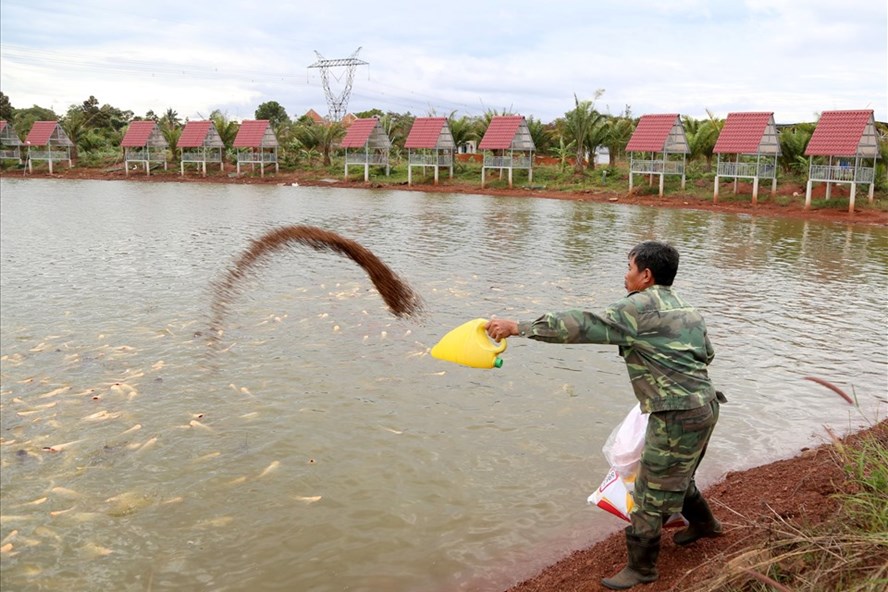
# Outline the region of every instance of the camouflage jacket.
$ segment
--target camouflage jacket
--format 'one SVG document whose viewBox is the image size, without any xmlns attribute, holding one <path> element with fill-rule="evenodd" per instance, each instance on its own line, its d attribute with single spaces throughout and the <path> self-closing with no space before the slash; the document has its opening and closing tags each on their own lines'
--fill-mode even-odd
<svg viewBox="0 0 888 592">
<path fill-rule="evenodd" d="M 707 366 L 715 356 L 702 316 L 669 287 L 656 285 L 642 291 L 630 294 L 608 307 L 601 315 L 579 310 L 545 314 L 533 322 L 518 322 L 519 336 L 552 343 L 588 343 L 617 345 L 625 361 L 634 391 L 643 412 L 692 409 L 708 404 L 715 396 L 715 390 L 708 376 Z"/>
</svg>

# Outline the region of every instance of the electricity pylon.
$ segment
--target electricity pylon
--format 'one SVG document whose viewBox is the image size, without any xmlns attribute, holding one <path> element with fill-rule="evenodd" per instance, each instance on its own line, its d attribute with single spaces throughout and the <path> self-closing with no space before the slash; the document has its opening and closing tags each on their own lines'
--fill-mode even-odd
<svg viewBox="0 0 888 592">
<path fill-rule="evenodd" d="M 320 53 L 315 50 L 318 60 L 307 68 L 320 68 L 323 88 L 325 92 L 329 110 L 328 119 L 332 121 L 340 121 L 347 112 L 347 106 L 353 83 L 354 72 L 357 66 L 369 64 L 357 58 L 357 54 L 361 51 L 361 46 L 349 58 L 337 59 L 325 59 Z M 345 86 L 341 93 L 337 95 L 332 91 L 329 80 L 332 70 L 338 68 L 345 68 Z M 337 81 L 341 81 L 342 73 L 338 76 L 334 73 L 334 77 Z"/>
</svg>

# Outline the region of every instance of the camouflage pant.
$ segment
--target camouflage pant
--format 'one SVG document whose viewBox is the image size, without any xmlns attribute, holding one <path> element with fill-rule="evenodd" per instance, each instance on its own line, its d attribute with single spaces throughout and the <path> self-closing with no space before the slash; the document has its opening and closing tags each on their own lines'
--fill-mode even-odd
<svg viewBox="0 0 888 592">
<path fill-rule="evenodd" d="M 634 494 L 635 504 L 630 516 L 633 533 L 645 537 L 653 537 L 659 535 L 664 520 L 674 513 L 681 511 L 685 496 L 695 493 L 694 475 L 703 456 L 719 415 L 719 402 L 715 399 L 709 404 L 690 410 L 656 412 L 650 414 Z"/>
</svg>

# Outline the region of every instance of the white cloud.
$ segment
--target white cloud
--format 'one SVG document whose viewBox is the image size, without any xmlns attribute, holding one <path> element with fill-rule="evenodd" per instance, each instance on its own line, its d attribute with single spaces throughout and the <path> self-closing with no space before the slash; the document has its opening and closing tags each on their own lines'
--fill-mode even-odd
<svg viewBox="0 0 888 592">
<path fill-rule="evenodd" d="M 708 108 L 723 117 L 729 111 L 770 110 L 780 122 L 811 119 L 816 112 L 836 108 L 874 108 L 878 120 L 888 120 L 886 5 L 868 0 L 848 0 L 840 4 L 820 0 L 674 1 L 664 0 L 538 3 L 525 0 L 478 2 L 452 0 L 435 13 L 418 13 L 413 2 L 380 1 L 375 4 L 335 0 L 313 6 L 296 3 L 256 10 L 239 2 L 126 4 L 102 1 L 67 3 L 39 0 L 4 0 L 0 7 L 0 88 L 16 106 L 52 106 L 58 113 L 94 94 L 100 101 L 139 113 L 171 107 L 190 117 L 220 108 L 237 118 L 251 117 L 259 103 L 276 99 L 295 117 L 312 107 L 324 113 L 326 105 L 318 70 L 308 70 L 317 50 L 327 58 L 344 58 L 362 46 L 359 56 L 370 64 L 356 70 L 350 110 L 379 109 L 397 111 L 478 114 L 487 109 L 510 109 L 549 122 L 571 108 L 574 94 L 590 99 L 597 88 L 607 89 L 598 105 L 617 113 L 628 103 L 635 113 L 676 112 L 701 117 Z"/>
</svg>

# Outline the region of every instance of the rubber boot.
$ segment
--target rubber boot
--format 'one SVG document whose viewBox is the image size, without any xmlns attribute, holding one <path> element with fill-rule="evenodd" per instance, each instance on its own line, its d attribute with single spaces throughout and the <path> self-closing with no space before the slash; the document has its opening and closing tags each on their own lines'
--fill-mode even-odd
<svg viewBox="0 0 888 592">
<path fill-rule="evenodd" d="M 708 504 L 700 492 L 696 490 L 695 495 L 685 498 L 681 513 L 688 520 L 689 524 L 687 528 L 674 534 L 673 541 L 679 545 L 688 545 L 701 538 L 708 537 L 718 537 L 723 533 L 722 525 L 714 517 Z"/>
<path fill-rule="evenodd" d="M 658 579 L 656 564 L 660 549 L 660 535 L 653 538 L 641 537 L 630 532 L 631 526 L 625 530 L 628 556 L 628 564 L 619 572 L 610 578 L 601 579 L 601 584 L 610 589 L 617 590 L 629 589 L 637 584 L 654 582 Z"/>
</svg>

